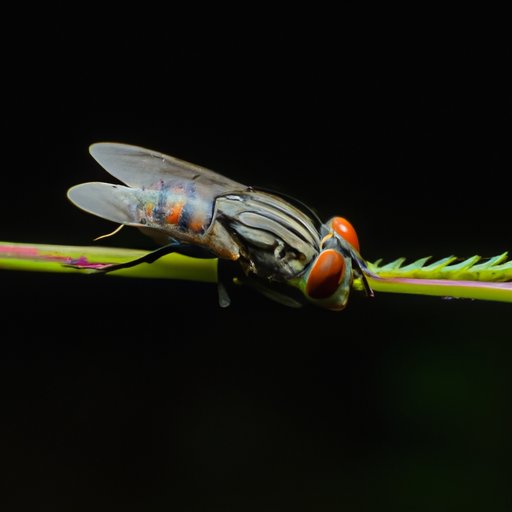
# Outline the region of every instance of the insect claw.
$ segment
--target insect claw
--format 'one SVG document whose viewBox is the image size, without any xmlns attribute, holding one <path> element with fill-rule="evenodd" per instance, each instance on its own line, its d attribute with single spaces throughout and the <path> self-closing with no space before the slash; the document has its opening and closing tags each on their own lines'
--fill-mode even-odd
<svg viewBox="0 0 512 512">
<path fill-rule="evenodd" d="M 366 295 L 370 298 L 374 298 L 375 296 L 374 292 L 370 286 L 366 278 L 367 277 L 363 275 L 362 277 L 363 285 L 364 286 Z"/>
</svg>

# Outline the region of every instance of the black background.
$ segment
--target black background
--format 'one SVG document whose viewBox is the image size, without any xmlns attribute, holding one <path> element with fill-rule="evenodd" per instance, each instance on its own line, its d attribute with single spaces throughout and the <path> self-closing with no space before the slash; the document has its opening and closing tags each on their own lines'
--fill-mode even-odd
<svg viewBox="0 0 512 512">
<path fill-rule="evenodd" d="M 510 381 L 511 353 L 510 305 L 379 294 L 372 300 L 354 295 L 345 311 L 289 310 L 243 289 L 236 293 L 228 310 L 218 308 L 215 287 L 199 284 L 1 272 L 2 299 L 0 456 L 6 508 L 57 510 L 383 510 L 506 510 L 510 505 L 507 470 L 510 458 Z M 314 47 L 299 34 L 268 51 L 257 42 L 238 56 L 229 53 L 237 43 L 185 51 L 165 36 L 139 39 L 129 31 L 84 52 L 68 33 L 49 45 L 33 44 L 22 57 L 9 61 L 3 105 L 1 238 L 9 241 L 85 245 L 113 227 L 76 209 L 64 198 L 67 188 L 82 181 L 110 180 L 87 153 L 89 143 L 111 140 L 149 147 L 208 167 L 244 183 L 279 189 L 314 205 L 323 219 L 338 213 L 349 218 L 358 230 L 363 254 L 367 259 L 481 254 L 487 257 L 512 249 L 510 199 L 510 84 L 505 77 L 511 53 L 499 43 L 484 46 L 463 38 L 434 47 L 432 33 L 417 47 L 405 39 L 390 43 L 386 37 L 369 42 L 363 34 L 327 38 Z M 108 244 L 152 248 L 150 240 L 127 229 Z"/>
</svg>

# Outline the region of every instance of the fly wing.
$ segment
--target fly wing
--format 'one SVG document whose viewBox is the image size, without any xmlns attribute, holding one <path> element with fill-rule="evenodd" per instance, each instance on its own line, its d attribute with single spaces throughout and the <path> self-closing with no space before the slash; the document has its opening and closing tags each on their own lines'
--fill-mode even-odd
<svg viewBox="0 0 512 512">
<path fill-rule="evenodd" d="M 119 180 L 132 187 L 139 188 L 159 188 L 162 181 L 166 182 L 170 179 L 181 179 L 185 181 L 193 181 L 196 185 L 208 187 L 213 197 L 214 196 L 231 191 L 245 189 L 246 187 L 235 181 L 218 174 L 210 170 L 178 159 L 155 151 L 135 146 L 118 143 L 98 143 L 90 146 L 90 153 L 102 167 Z"/>
<path fill-rule="evenodd" d="M 246 190 L 246 186 L 202 167 L 148 149 L 117 143 L 100 143 L 90 146 L 90 153 L 108 172 L 128 186 L 101 183 L 88 183 L 76 186 L 69 190 L 68 197 L 74 204 L 88 212 L 115 222 L 138 227 L 142 226 L 163 231 L 169 235 L 184 239 L 188 235 L 195 237 L 203 235 L 209 228 L 213 220 L 216 199 L 223 194 Z"/>
<path fill-rule="evenodd" d="M 143 226 L 138 218 L 136 208 L 138 203 L 137 190 L 124 186 L 98 182 L 91 182 L 77 185 L 69 189 L 67 194 L 69 199 L 78 207 L 85 211 L 116 223 L 139 227 Z"/>
</svg>

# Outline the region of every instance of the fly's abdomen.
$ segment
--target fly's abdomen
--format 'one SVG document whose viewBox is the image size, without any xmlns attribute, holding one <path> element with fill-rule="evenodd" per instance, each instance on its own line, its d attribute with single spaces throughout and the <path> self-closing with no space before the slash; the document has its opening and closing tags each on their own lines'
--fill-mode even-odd
<svg viewBox="0 0 512 512">
<path fill-rule="evenodd" d="M 213 205 L 211 201 L 204 198 L 197 190 L 194 182 L 177 180 L 172 180 L 167 182 L 161 182 L 157 188 L 138 190 L 138 199 L 135 214 L 141 224 L 171 232 L 189 233 L 193 235 L 203 235 L 211 224 L 213 212 Z"/>
</svg>

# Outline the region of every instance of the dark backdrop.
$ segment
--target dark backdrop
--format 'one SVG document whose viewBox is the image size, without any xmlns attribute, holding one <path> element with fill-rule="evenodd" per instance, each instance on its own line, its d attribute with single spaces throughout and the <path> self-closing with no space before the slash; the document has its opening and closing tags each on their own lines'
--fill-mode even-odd
<svg viewBox="0 0 512 512">
<path fill-rule="evenodd" d="M 289 310 L 242 289 L 235 294 L 230 309 L 219 309 L 214 286 L 195 284 L 1 272 L 2 299 L 0 456 L 7 509 L 35 507 L 51 510 L 383 510 L 505 510 L 510 505 L 507 472 L 510 456 L 511 305 L 379 294 L 372 300 L 353 295 L 346 311 Z M 26 60 L 13 64 L 3 105 L 1 239 L 12 241 L 85 245 L 112 225 L 75 209 L 64 197 L 68 187 L 79 182 L 110 179 L 86 152 L 90 142 L 112 140 L 150 147 L 211 168 L 244 183 L 274 188 L 299 197 L 316 208 L 323 219 L 338 213 L 348 217 L 357 228 L 366 259 L 480 254 L 490 256 L 512 249 L 510 199 L 510 90 L 504 72 L 510 56 L 458 43 L 446 49 L 363 43 L 362 38 L 348 45 L 332 40 L 318 51 L 290 44 L 275 54 L 255 50 L 227 60 L 223 48 L 177 53 L 168 40 L 150 41 L 149 47 L 121 40 L 100 55 L 76 53 L 73 61 L 59 53 L 65 41 L 41 52 L 35 44 Z M 127 230 L 109 244 L 151 248 L 151 243 L 136 232 Z M 154 47 L 169 43 L 168 52 Z"/>
</svg>

